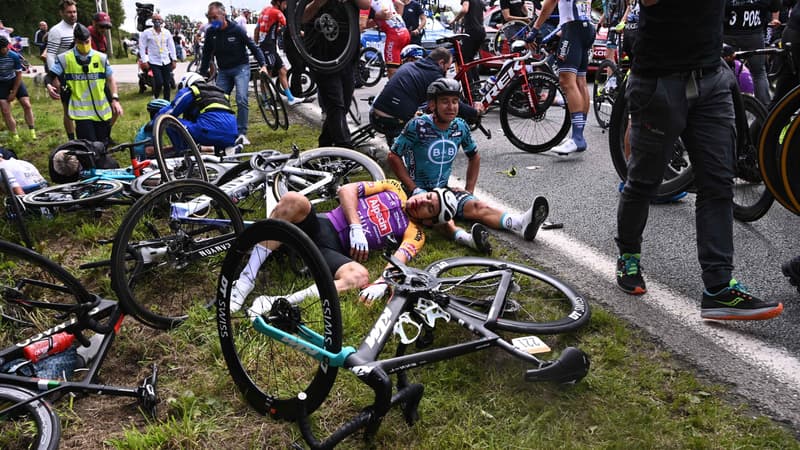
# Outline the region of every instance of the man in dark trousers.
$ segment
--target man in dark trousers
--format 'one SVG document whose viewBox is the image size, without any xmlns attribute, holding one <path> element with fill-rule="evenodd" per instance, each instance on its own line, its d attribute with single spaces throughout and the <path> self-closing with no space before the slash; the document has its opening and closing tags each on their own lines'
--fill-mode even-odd
<svg viewBox="0 0 800 450">
<path fill-rule="evenodd" d="M 731 88 L 736 81 L 732 72 L 721 65 L 722 27 L 726 0 L 710 0 L 694 3 L 690 9 L 681 2 L 662 0 L 642 0 L 638 36 L 628 88 L 631 116 L 630 140 L 632 150 L 627 179 L 619 201 L 616 240 L 619 250 L 616 276 L 619 287 L 628 294 L 639 295 L 647 292 L 640 265 L 642 239 L 650 203 L 655 197 L 676 140 L 680 135 L 688 149 L 698 191 L 695 210 L 698 254 L 704 286 L 701 304 L 701 318 L 717 320 L 759 320 L 773 318 L 783 311 L 782 303 L 758 298 L 732 277 L 734 248 L 733 241 L 732 187 L 734 174 L 736 133 Z"/>
</svg>

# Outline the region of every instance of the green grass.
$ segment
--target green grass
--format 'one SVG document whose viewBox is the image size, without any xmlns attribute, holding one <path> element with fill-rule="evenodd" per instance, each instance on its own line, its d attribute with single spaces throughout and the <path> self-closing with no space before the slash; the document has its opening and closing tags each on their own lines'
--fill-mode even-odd
<svg viewBox="0 0 800 450">
<path fill-rule="evenodd" d="M 731 393 L 727 386 L 707 382 L 639 331 L 594 304 L 591 323 L 578 333 L 543 338 L 556 352 L 572 344 L 589 354 L 593 365 L 587 378 L 572 387 L 523 382 L 524 365 L 500 352 L 491 350 L 431 365 L 408 373 L 411 380 L 425 384 L 425 395 L 419 408 L 421 420 L 409 429 L 398 410 L 392 410 L 385 419 L 371 447 L 357 437 L 345 441 L 342 448 L 467 448 L 515 449 L 652 448 L 663 449 L 800 448 L 792 432 L 758 414 Z M 183 327 L 167 333 L 148 329 L 128 318 L 101 372 L 102 383 L 136 386 L 155 363 L 159 366 L 160 411 L 154 420 L 143 416 L 129 399 L 83 396 L 56 404 L 64 426 L 63 448 L 183 449 L 188 448 L 285 448 L 300 436 L 296 426 L 258 416 L 242 400 L 225 367 L 211 311 L 195 309 Z M 78 271 L 79 264 L 109 257 L 111 248 L 97 241 L 112 238 L 125 211 L 119 206 L 98 214 L 88 211 L 59 214 L 54 220 L 29 220 L 29 224 L 40 251 L 68 268 L 94 291 L 113 298 L 107 270 Z M 371 391 L 350 374 L 342 370 L 330 398 L 313 417 L 318 434 L 330 433 L 371 402 Z M 16 148 L 21 157 L 32 160 L 45 173 L 48 152 L 64 141 L 60 104 L 44 98 L 42 87 L 30 86 L 36 111 L 39 139 Z M 251 117 L 250 139 L 260 147 L 287 150 L 292 142 L 309 149 L 314 146 L 319 131 L 295 124 L 288 132 L 267 130 L 255 108 Z M 341 297 L 347 345 L 356 345 L 382 310 L 378 307 L 368 308 L 358 303 L 353 292 Z M 112 132 L 117 142 L 129 141 L 144 120 L 147 97 L 136 94 L 133 86 L 122 89 L 122 99 L 126 112 Z M 417 268 L 466 251 L 432 232 L 425 248 L 414 264 Z M 436 344 L 454 342 L 465 335 L 461 330 L 442 327 L 436 329 Z M 512 249 L 495 247 L 499 259 L 522 260 Z M 367 265 L 373 275 L 380 270 L 384 262 L 374 255 Z M 1 237 L 15 239 L 15 231 L 0 225 Z M 391 340 L 384 357 L 392 354 L 396 340 Z M 15 115 L 21 120 L 21 111 L 15 106 Z"/>
</svg>

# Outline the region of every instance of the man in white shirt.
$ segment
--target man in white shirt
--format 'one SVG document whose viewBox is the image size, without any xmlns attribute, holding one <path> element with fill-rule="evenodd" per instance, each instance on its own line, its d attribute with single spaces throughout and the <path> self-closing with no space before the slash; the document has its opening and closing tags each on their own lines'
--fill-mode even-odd
<svg viewBox="0 0 800 450">
<path fill-rule="evenodd" d="M 177 59 L 175 46 L 172 34 L 162 26 L 164 22 L 160 14 L 153 14 L 152 19 L 153 27 L 148 29 L 141 33 L 139 43 L 139 50 L 140 64 L 145 72 L 152 69 L 153 75 L 153 98 L 159 98 L 163 87 L 164 99 L 170 100 L 172 73 L 176 66 Z"/>
<path fill-rule="evenodd" d="M 250 18 L 251 14 L 250 10 L 245 8 L 246 9 L 242 9 L 236 19 L 236 23 L 242 27 L 243 28 L 247 29 L 246 26 L 250 21 Z"/>
<path fill-rule="evenodd" d="M 48 68 L 52 68 L 58 55 L 67 51 L 73 47 L 74 39 L 74 27 L 77 22 L 77 8 L 75 0 L 60 0 L 59 5 L 62 21 L 49 30 L 46 51 L 41 56 L 46 59 L 46 64 Z M 70 118 L 67 111 L 67 103 L 70 95 L 62 95 L 63 119 L 64 127 L 68 137 L 71 140 L 75 139 L 75 127 L 74 123 Z"/>
</svg>

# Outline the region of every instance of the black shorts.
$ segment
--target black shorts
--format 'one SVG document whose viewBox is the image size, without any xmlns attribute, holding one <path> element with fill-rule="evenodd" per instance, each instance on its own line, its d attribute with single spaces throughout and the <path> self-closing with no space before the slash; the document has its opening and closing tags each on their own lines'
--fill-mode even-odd
<svg viewBox="0 0 800 450">
<path fill-rule="evenodd" d="M 634 49 L 638 32 L 638 23 L 634 23 L 635 26 L 630 28 L 626 25 L 626 27 L 623 32 L 623 45 L 622 45 L 624 53 L 630 58 L 633 58 L 634 53 Z"/>
<path fill-rule="evenodd" d="M 279 71 L 284 65 L 282 59 L 277 51 L 274 47 L 266 45 L 261 45 L 261 49 L 265 58 L 266 66 L 271 76 L 277 76 Z"/>
<path fill-rule="evenodd" d="M 0 99 L 4 100 L 8 99 L 11 90 L 13 86 L 15 80 L 14 79 L 0 82 Z M 20 86 L 17 92 L 16 98 L 30 97 L 26 89 L 24 82 L 21 82 Z"/>
<path fill-rule="evenodd" d="M 317 214 L 312 206 L 311 211 L 305 219 L 296 225 L 309 236 L 319 249 L 333 276 L 339 268 L 348 263 L 353 261 L 349 256 L 349 249 L 343 249 L 338 233 L 328 218 L 326 214 Z"/>
<path fill-rule="evenodd" d="M 587 21 L 576 21 L 565 23 L 562 27 L 562 35 L 556 55 L 557 59 L 558 72 L 570 72 L 575 73 L 579 76 L 585 76 L 588 65 L 588 52 L 591 48 L 595 35 L 595 30 L 591 23 Z"/>
</svg>

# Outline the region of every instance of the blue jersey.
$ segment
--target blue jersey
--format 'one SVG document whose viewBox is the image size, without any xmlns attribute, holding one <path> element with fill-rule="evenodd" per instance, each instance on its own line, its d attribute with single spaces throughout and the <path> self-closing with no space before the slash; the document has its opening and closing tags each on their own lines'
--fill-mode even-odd
<svg viewBox="0 0 800 450">
<path fill-rule="evenodd" d="M 6 56 L 0 55 L 0 81 L 7 81 L 16 79 L 17 72 L 21 72 L 22 68 L 20 55 L 13 51 L 9 50 Z"/>
<path fill-rule="evenodd" d="M 424 115 L 410 120 L 396 140 L 391 151 L 402 158 L 410 176 L 418 187 L 428 190 L 438 187 L 447 186 L 453 162 L 460 146 L 469 158 L 477 152 L 477 146 L 473 140 L 468 126 L 463 119 L 457 118 L 452 121 L 446 130 L 442 130 L 435 125 L 431 115 Z"/>
</svg>

